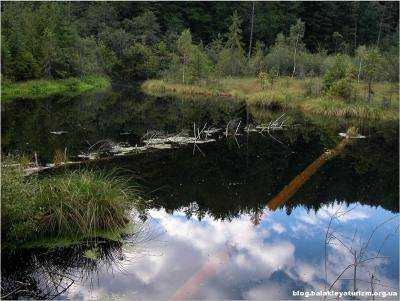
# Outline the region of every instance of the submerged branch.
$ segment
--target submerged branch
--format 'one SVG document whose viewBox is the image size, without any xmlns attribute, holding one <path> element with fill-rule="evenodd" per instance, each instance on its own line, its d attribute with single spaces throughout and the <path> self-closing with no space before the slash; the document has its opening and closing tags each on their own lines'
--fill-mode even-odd
<svg viewBox="0 0 400 301">
<path fill-rule="evenodd" d="M 281 192 L 268 202 L 268 206 L 270 210 L 276 210 L 279 205 L 280 205 L 292 197 L 303 184 L 308 181 L 311 176 L 323 165 L 329 160 L 333 158 L 342 152 L 345 147 L 351 140 L 345 137 L 334 149 L 327 150 L 289 183 Z"/>
</svg>

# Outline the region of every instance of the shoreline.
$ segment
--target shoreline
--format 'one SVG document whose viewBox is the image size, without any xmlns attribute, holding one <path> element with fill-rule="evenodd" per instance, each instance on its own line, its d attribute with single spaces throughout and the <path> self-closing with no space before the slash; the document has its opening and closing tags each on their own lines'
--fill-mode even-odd
<svg viewBox="0 0 400 301">
<path fill-rule="evenodd" d="M 37 99 L 59 94 L 77 94 L 95 90 L 102 90 L 108 88 L 111 84 L 110 80 L 106 77 L 102 76 L 86 76 L 81 78 L 76 78 L 76 77 L 59 80 L 34 80 L 12 83 L 2 83 L 1 88 L 1 101 L 4 103 L 12 101 L 16 99 L 27 98 Z"/>
<path fill-rule="evenodd" d="M 235 78 L 231 79 L 222 79 L 218 85 L 206 84 L 177 84 L 157 79 L 146 80 L 141 87 L 142 91 L 146 94 L 154 96 L 193 96 L 216 97 L 223 99 L 234 99 L 240 101 L 244 101 L 248 104 L 271 110 L 281 110 L 296 109 L 306 114 L 319 115 L 330 117 L 350 118 L 354 117 L 358 118 L 374 120 L 398 120 L 399 118 L 397 101 L 395 96 L 388 107 L 384 107 L 378 98 L 371 104 L 359 99 L 350 101 L 346 101 L 322 95 L 307 95 L 307 81 L 287 78 L 283 78 L 273 86 L 266 90 L 260 90 L 257 78 Z M 387 89 L 386 84 L 379 83 L 376 90 L 381 90 L 381 98 L 386 97 L 384 89 Z M 363 87 L 361 83 L 357 88 L 361 95 Z M 318 79 L 312 79 L 313 83 L 318 85 Z"/>
</svg>

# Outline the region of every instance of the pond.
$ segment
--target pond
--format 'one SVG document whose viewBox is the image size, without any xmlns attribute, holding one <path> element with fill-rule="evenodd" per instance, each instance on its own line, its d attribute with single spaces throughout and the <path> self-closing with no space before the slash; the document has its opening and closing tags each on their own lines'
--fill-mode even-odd
<svg viewBox="0 0 400 301">
<path fill-rule="evenodd" d="M 117 86 L 107 92 L 70 97 L 59 96 L 40 100 L 22 99 L 2 106 L 2 153 L 37 154 L 40 164 L 52 163 L 56 150 L 64 151 L 70 160 L 77 160 L 99 141 L 126 147 L 143 145 L 143 137 L 152 133 L 164 134 L 193 133 L 193 127 L 220 129 L 209 143 L 184 145 L 114 157 L 108 160 L 91 163 L 91 169 L 118 170 L 132 179 L 132 184 L 141 186 L 150 202 L 148 210 L 143 215 L 131 214 L 140 226 L 121 243 L 101 240 L 69 247 L 22 249 L 2 253 L 2 295 L 9 298 L 158 300 L 171 299 L 294 299 L 293 293 L 334 289 L 344 291 L 399 292 L 399 278 L 398 129 L 397 124 L 357 120 L 339 120 L 306 116 L 298 112 L 273 112 L 228 99 L 153 97 L 142 95 L 136 87 Z M 339 155 L 319 165 L 309 180 L 306 176 L 290 197 L 277 198 L 285 188 L 325 152 L 336 147 L 348 126 L 355 126 L 365 138 L 352 140 Z M 269 131 L 247 131 L 245 126 L 267 124 L 279 118 L 285 121 L 285 128 Z"/>
</svg>

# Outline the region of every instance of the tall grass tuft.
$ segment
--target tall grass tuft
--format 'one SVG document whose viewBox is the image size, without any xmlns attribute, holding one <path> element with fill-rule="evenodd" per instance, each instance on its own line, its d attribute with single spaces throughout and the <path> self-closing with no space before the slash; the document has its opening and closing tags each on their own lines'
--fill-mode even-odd
<svg viewBox="0 0 400 301">
<path fill-rule="evenodd" d="M 397 112 L 393 110 L 386 110 L 381 107 L 367 104 L 362 102 L 358 102 L 348 103 L 341 100 L 335 99 L 319 98 L 321 99 L 312 99 L 306 102 L 301 105 L 301 109 L 306 112 L 317 114 L 325 115 L 333 117 L 352 117 L 381 120 L 391 120 L 397 118 L 398 116 Z"/>
<path fill-rule="evenodd" d="M 129 220 L 129 212 L 134 206 L 139 204 L 140 198 L 136 190 L 130 187 L 125 179 L 114 176 L 88 170 L 67 171 L 63 174 L 41 177 L 24 175 L 22 169 L 18 166 L 3 163 L 2 170 L 2 217 L 1 222 L 3 239 L 17 243 L 44 237 L 52 236 L 75 235 L 89 236 L 99 230 L 110 230 L 125 226 Z"/>
</svg>

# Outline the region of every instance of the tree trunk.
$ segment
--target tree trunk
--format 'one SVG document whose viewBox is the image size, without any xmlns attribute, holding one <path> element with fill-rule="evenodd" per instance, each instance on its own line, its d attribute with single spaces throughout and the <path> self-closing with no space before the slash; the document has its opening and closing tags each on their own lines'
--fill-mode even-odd
<svg viewBox="0 0 400 301">
<path fill-rule="evenodd" d="M 379 24 L 379 30 L 378 35 L 377 42 L 376 46 L 379 47 L 380 39 L 381 37 L 382 25 L 384 17 L 384 15 L 385 11 L 382 11 L 382 13 Z"/>
<path fill-rule="evenodd" d="M 361 70 L 362 61 L 360 58 L 359 64 L 359 68 L 358 73 L 357 80 L 358 84 L 360 82 L 360 78 Z"/>
<path fill-rule="evenodd" d="M 297 47 L 299 36 L 298 34 L 297 36 L 295 46 L 293 60 L 293 67 L 292 78 L 293 78 L 296 71 L 296 59 Z"/>
<path fill-rule="evenodd" d="M 248 54 L 248 58 L 250 59 L 252 47 L 253 33 L 254 17 L 255 8 L 255 4 L 253 1 L 252 5 L 252 9 L 251 24 L 250 38 L 249 45 Z"/>
</svg>

